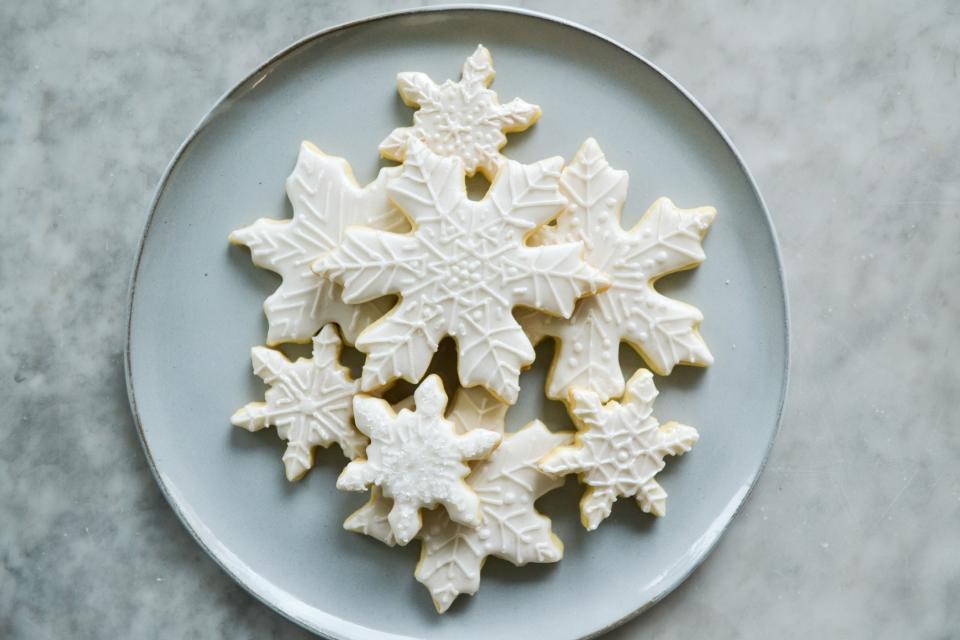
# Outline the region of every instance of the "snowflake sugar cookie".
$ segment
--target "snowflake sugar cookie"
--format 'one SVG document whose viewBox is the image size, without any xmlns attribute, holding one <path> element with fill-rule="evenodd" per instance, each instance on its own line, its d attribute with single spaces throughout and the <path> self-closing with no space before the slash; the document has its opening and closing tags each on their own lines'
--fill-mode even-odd
<svg viewBox="0 0 960 640">
<path fill-rule="evenodd" d="M 233 232 L 229 237 L 231 243 L 249 246 L 255 265 L 278 273 L 283 278 L 280 286 L 263 304 L 269 327 L 266 344 L 274 345 L 284 342 L 307 342 L 326 322 L 335 322 L 340 326 L 347 342 L 352 344 L 361 330 L 388 311 L 391 306 L 388 301 L 378 300 L 359 305 L 346 305 L 341 298 L 340 287 L 317 276 L 309 269 L 312 262 L 336 246 L 346 225 L 366 225 L 400 232 L 409 228 L 404 216 L 386 197 L 386 180 L 400 171 L 396 168 L 383 169 L 375 181 L 363 188 L 358 186 L 349 165 L 344 159 L 326 155 L 309 142 L 303 142 L 295 169 L 286 182 L 286 192 L 294 210 L 291 220 L 260 219 L 252 225 Z"/>
<path fill-rule="evenodd" d="M 398 292 L 402 300 L 391 312 L 362 332 L 355 343 L 367 356 L 361 381 L 363 390 L 379 389 L 398 377 L 416 383 L 425 372 L 442 337 L 452 335 L 457 342 L 459 379 L 464 387 L 482 385 L 511 405 L 517 399 L 519 370 L 534 361 L 533 347 L 511 313 L 513 306 L 524 305 L 569 318 L 577 298 L 608 286 L 607 277 L 581 260 L 582 244 L 577 242 L 537 247 L 526 246 L 524 239 L 562 210 L 566 203 L 558 189 L 562 159 L 554 158 L 528 165 L 507 160 L 482 201 L 471 201 L 465 193 L 463 164 L 457 159 L 439 157 L 413 138 L 400 176 L 389 181 L 388 193 L 413 221 L 416 230 L 406 235 L 362 228 L 349 228 L 338 248 L 313 264 L 316 271 L 343 284 L 343 300 L 355 304 Z"/>
<path fill-rule="evenodd" d="M 628 173 L 611 169 L 596 141 L 587 139 L 563 174 L 560 190 L 570 203 L 555 225 L 543 228 L 534 239 L 545 245 L 581 240 L 586 247 L 585 260 L 610 276 L 611 288 L 579 303 L 572 318 L 564 320 L 533 312 L 521 314 L 521 323 L 534 344 L 549 335 L 560 341 L 547 384 L 547 397 L 564 400 L 570 388 L 577 386 L 596 390 L 603 401 L 623 394 L 624 384 L 617 348 L 623 339 L 641 354 L 650 368 L 660 375 L 668 375 L 676 364 L 710 365 L 714 359 L 697 330 L 703 316 L 698 309 L 660 294 L 654 288 L 655 280 L 667 274 L 696 266 L 705 259 L 701 243 L 715 215 L 714 208 L 679 209 L 667 198 L 658 199 L 631 230 L 625 232 L 619 221 L 628 183 Z"/>
<path fill-rule="evenodd" d="M 550 451 L 571 441 L 571 433 L 551 433 L 540 421 L 534 421 L 519 431 L 505 436 L 502 443 L 489 459 L 480 463 L 470 475 L 467 482 L 479 496 L 483 519 L 482 525 L 474 528 L 456 524 L 441 510 L 426 514 L 423 528 L 419 535 L 422 541 L 420 560 L 415 573 L 417 579 L 429 589 L 438 612 L 444 613 L 460 593 L 473 594 L 478 590 L 481 570 L 487 557 L 493 555 L 520 566 L 530 562 L 547 563 L 560 561 L 563 553 L 563 544 L 551 529 L 551 520 L 534 509 L 534 503 L 539 497 L 563 484 L 562 479 L 547 477 L 537 467 L 537 461 Z"/>
<path fill-rule="evenodd" d="M 504 429 L 504 419 L 507 409 L 507 405 L 496 399 L 480 387 L 459 388 L 453 398 L 452 407 L 447 415 L 447 419 L 452 422 L 457 433 L 461 434 L 474 429 L 484 429 L 502 434 Z M 382 495 L 378 487 L 373 487 L 370 500 L 347 518 L 343 525 L 345 529 L 372 536 L 390 546 L 394 546 L 396 541 L 387 519 L 393 507 L 393 500 Z M 393 406 L 394 410 L 398 411 L 402 408 L 414 409 L 411 397 Z"/>
<path fill-rule="evenodd" d="M 313 340 L 313 357 L 290 362 L 281 352 L 265 347 L 254 347 L 251 352 L 254 373 L 271 387 L 265 394 L 265 402 L 251 402 L 231 416 L 232 424 L 254 432 L 274 424 L 279 436 L 289 443 L 283 458 L 287 478 L 291 481 L 299 480 L 313 465 L 313 449 L 317 446 L 326 447 L 336 441 L 347 458 L 354 458 L 362 454 L 367 441 L 352 425 L 352 399 L 357 390 L 358 383 L 350 377 L 349 371 L 337 361 L 342 344 L 332 325 L 326 325 Z"/>
<path fill-rule="evenodd" d="M 405 545 L 416 535 L 421 526 L 420 508 L 442 504 L 453 520 L 473 526 L 480 524 L 482 518 L 478 497 L 463 480 L 470 468 L 463 462 L 485 457 L 499 444 L 501 434 L 479 428 L 458 436 L 452 423 L 442 416 L 448 400 L 439 377 L 431 374 L 415 391 L 416 411 L 402 409 L 397 415 L 384 400 L 361 395 L 354 398 L 354 411 L 357 427 L 372 440 L 366 451 L 366 459 L 350 462 L 338 478 L 337 487 L 342 490 L 361 491 L 370 485 L 379 486 L 383 495 L 395 501 L 387 519 L 398 545 Z"/>
<path fill-rule="evenodd" d="M 588 486 L 580 502 L 581 518 L 584 527 L 592 531 L 610 514 L 612 506 L 619 496 L 634 496 L 643 511 L 658 516 L 665 515 L 667 494 L 655 479 L 655 475 L 665 467 L 664 456 L 681 455 L 692 448 L 699 436 L 694 428 L 674 422 L 661 425 L 652 414 L 653 403 L 658 393 L 648 370 L 641 369 L 628 381 L 626 394 L 621 402 L 613 401 L 603 406 L 599 393 L 576 388 L 571 391 L 570 412 L 578 428 L 574 445 L 555 449 L 540 462 L 540 468 L 549 475 L 579 474 L 580 480 Z"/>
<path fill-rule="evenodd" d="M 533 124 L 541 114 L 540 108 L 517 98 L 504 105 L 500 104 L 497 94 L 488 87 L 495 75 L 490 52 L 480 44 L 476 50 L 463 64 L 461 81 L 455 83 L 449 79 L 439 86 L 423 73 L 410 72 L 398 74 L 398 91 L 406 105 L 420 108 L 414 115 L 414 126 L 395 129 L 380 145 L 380 154 L 386 159 L 404 161 L 408 139 L 415 137 L 426 143 L 438 155 L 458 157 L 463 161 L 467 174 L 471 176 L 478 170 L 491 181 L 503 159 L 499 151 L 506 143 L 505 133 L 523 131 Z"/>
</svg>

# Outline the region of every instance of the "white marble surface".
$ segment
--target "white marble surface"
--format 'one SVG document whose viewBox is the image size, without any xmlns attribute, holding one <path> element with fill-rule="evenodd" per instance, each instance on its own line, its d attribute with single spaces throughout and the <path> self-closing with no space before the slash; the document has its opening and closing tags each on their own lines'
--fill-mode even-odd
<svg viewBox="0 0 960 640">
<path fill-rule="evenodd" d="M 745 508 L 706 563 L 669 598 L 610 638 L 946 638 L 960 635 L 960 422 L 957 418 L 960 303 L 960 6 L 955 2 L 817 2 L 798 3 L 530 2 L 521 4 L 582 22 L 639 50 L 680 81 L 712 112 L 738 145 L 768 201 L 782 244 L 791 297 L 794 357 L 785 421 L 768 466 Z M 205 556 L 174 517 L 150 475 L 128 414 L 121 359 L 126 284 L 149 199 L 167 160 L 217 97 L 268 55 L 315 29 L 400 6 L 374 1 L 265 3 L 259 0 L 0 3 L 0 261 L 0 402 L 5 416 L 0 434 L 0 638 L 300 638 L 308 635 L 247 595 Z"/>
</svg>

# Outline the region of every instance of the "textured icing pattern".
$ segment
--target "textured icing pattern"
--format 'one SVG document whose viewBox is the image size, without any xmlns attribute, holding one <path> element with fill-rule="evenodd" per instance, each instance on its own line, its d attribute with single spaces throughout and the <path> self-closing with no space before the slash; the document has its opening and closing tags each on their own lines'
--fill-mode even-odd
<svg viewBox="0 0 960 640">
<path fill-rule="evenodd" d="M 372 484 L 378 486 L 386 497 L 393 498 L 394 504 L 387 519 L 397 544 L 405 545 L 416 535 L 421 526 L 420 508 L 442 505 L 455 521 L 472 526 L 478 525 L 482 518 L 477 495 L 463 480 L 470 468 L 463 462 L 485 457 L 496 447 L 502 437 L 499 433 L 482 429 L 475 429 L 463 434 L 456 433 L 453 423 L 442 417 L 448 401 L 439 377 L 431 374 L 414 392 L 416 411 L 404 409 L 396 414 L 384 400 L 362 395 L 354 397 L 354 413 L 357 427 L 372 440 L 366 451 L 366 459 L 350 462 L 338 478 L 337 487 L 342 490 L 361 491 Z"/>
<path fill-rule="evenodd" d="M 502 443 L 489 459 L 478 464 L 467 481 L 480 498 L 483 522 L 479 527 L 472 528 L 453 523 L 446 513 L 439 510 L 426 514 L 424 525 L 419 535 L 422 541 L 420 559 L 415 574 L 417 579 L 429 589 L 438 612 L 444 613 L 460 593 L 473 594 L 478 590 L 482 566 L 489 555 L 495 555 L 519 566 L 531 562 L 546 563 L 560 561 L 564 545 L 552 531 L 550 519 L 535 510 L 534 503 L 539 497 L 563 484 L 562 480 L 546 476 L 537 468 L 537 461 L 552 449 L 570 442 L 571 433 L 552 433 L 538 420 L 515 433 L 506 435 Z"/>
<path fill-rule="evenodd" d="M 418 109 L 414 116 L 414 126 L 395 129 L 379 146 L 382 157 L 398 161 L 404 161 L 408 141 L 414 137 L 426 143 L 436 154 L 460 158 L 469 176 L 479 170 L 491 181 L 503 159 L 499 150 L 507 143 L 505 133 L 522 131 L 532 125 L 541 115 L 540 108 L 517 98 L 506 104 L 500 104 L 497 93 L 488 88 L 495 75 L 491 54 L 480 44 L 462 66 L 462 76 L 459 82 L 448 80 L 438 85 L 423 73 L 409 72 L 398 74 L 398 90 L 405 104 Z"/>
<path fill-rule="evenodd" d="M 578 428 L 574 444 L 556 449 L 541 461 L 540 468 L 546 473 L 557 476 L 573 473 L 580 474 L 580 480 L 588 486 L 580 502 L 581 521 L 588 530 L 593 530 L 610 514 L 613 503 L 621 496 L 634 496 L 642 511 L 659 516 L 665 515 L 667 494 L 654 477 L 665 467 L 664 458 L 668 455 L 680 455 L 691 449 L 698 439 L 698 433 L 694 428 L 674 422 L 661 425 L 652 414 L 654 400 L 658 394 L 649 371 L 641 368 L 628 382 L 626 394 L 621 402 L 613 401 L 603 406 L 599 393 L 577 388 L 571 392 L 570 412 Z"/>
<path fill-rule="evenodd" d="M 265 402 L 252 402 L 238 410 L 231 418 L 232 424 L 253 431 L 276 425 L 278 435 L 288 443 L 283 459 L 287 480 L 299 480 L 313 465 L 313 449 L 318 446 L 326 447 L 336 441 L 346 457 L 353 458 L 362 454 L 367 441 L 353 426 L 351 401 L 359 384 L 350 377 L 349 371 L 338 362 L 341 341 L 332 325 L 326 325 L 313 340 L 313 356 L 309 359 L 301 358 L 291 363 L 280 351 L 260 346 L 251 350 L 254 373 L 270 386 L 265 395 Z"/>
<path fill-rule="evenodd" d="M 611 277 L 610 289 L 580 302 L 572 318 L 566 320 L 528 311 L 520 315 L 521 324 L 534 343 L 550 335 L 560 341 L 547 384 L 547 397 L 563 400 L 573 386 L 594 389 L 603 401 L 623 395 L 624 385 L 618 350 L 621 341 L 625 341 L 640 353 L 650 368 L 659 374 L 668 375 L 676 364 L 709 365 L 714 359 L 697 330 L 703 317 L 698 309 L 658 293 L 652 284 L 663 275 L 696 266 L 704 260 L 701 242 L 715 216 L 714 208 L 679 209 L 667 198 L 659 198 L 629 232 L 621 228 L 620 217 L 628 186 L 628 173 L 611 168 L 595 140 L 587 139 L 563 174 L 560 192 L 571 202 L 554 225 L 542 228 L 533 241 L 548 245 L 559 242 L 582 241 L 586 249 L 585 260 Z"/>
<path fill-rule="evenodd" d="M 511 404 L 517 400 L 519 370 L 534 361 L 534 349 L 510 311 L 515 305 L 524 305 L 569 318 L 577 298 L 607 286 L 606 277 L 581 259 L 582 243 L 576 242 L 537 247 L 526 246 L 524 239 L 562 210 L 567 201 L 559 193 L 561 158 L 554 158 L 527 165 L 507 160 L 482 201 L 471 201 L 466 196 L 462 163 L 457 159 L 439 157 L 417 140 L 412 140 L 401 175 L 388 183 L 388 193 L 414 223 L 415 230 L 407 235 L 354 227 L 346 232 L 339 247 L 313 264 L 316 271 L 343 284 L 343 301 L 357 303 L 399 292 L 402 301 L 388 314 L 362 332 L 355 343 L 359 350 L 368 354 L 360 381 L 365 392 L 380 388 L 399 377 L 415 383 L 423 376 L 442 337 L 452 335 L 457 342 L 459 378 L 464 387 L 481 385 Z"/>
<path fill-rule="evenodd" d="M 480 428 L 503 434 L 504 418 L 508 407 L 479 387 L 457 389 L 446 418 L 454 425 L 457 434 Z M 387 520 L 389 513 L 393 507 L 393 500 L 382 495 L 378 487 L 372 487 L 370 500 L 347 518 L 343 525 L 345 529 L 372 536 L 390 546 L 396 543 L 393 533 Z M 402 408 L 413 409 L 413 398 L 410 397 L 394 405 L 394 410 L 398 411 Z"/>
<path fill-rule="evenodd" d="M 260 219 L 253 224 L 233 232 L 228 236 L 231 243 L 249 246 L 255 265 L 278 273 L 283 280 L 280 286 L 263 304 L 268 323 L 267 345 L 274 345 L 284 342 L 308 342 L 325 323 L 334 322 L 340 326 L 346 341 L 352 344 L 361 330 L 388 311 L 391 306 L 389 300 L 378 300 L 356 305 L 344 304 L 339 286 L 317 276 L 310 268 L 312 262 L 335 246 L 347 225 L 364 225 L 396 231 L 407 230 L 409 226 L 404 216 L 389 200 L 386 193 L 387 178 L 400 172 L 398 168 L 383 169 L 376 180 L 364 188 L 358 186 L 349 165 L 344 159 L 326 155 L 309 142 L 303 141 L 295 169 L 286 182 L 286 191 L 294 212 L 291 220 Z"/>
</svg>

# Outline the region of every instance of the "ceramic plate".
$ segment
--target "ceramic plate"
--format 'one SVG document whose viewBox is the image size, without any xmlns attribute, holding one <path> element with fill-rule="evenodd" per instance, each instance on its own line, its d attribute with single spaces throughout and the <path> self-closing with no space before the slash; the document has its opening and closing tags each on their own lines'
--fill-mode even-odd
<svg viewBox="0 0 960 640">
<path fill-rule="evenodd" d="M 126 359 L 131 402 L 147 456 L 170 503 L 195 538 L 228 573 L 262 601 L 310 630 L 335 638 L 580 638 L 598 633 L 651 605 L 680 583 L 709 552 L 753 485 L 776 433 L 787 376 L 787 319 L 782 275 L 773 229 L 752 179 L 725 136 L 691 97 L 651 64 L 598 34 L 548 17 L 506 10 L 450 8 L 391 14 L 331 29 L 299 42 L 267 62 L 222 99 L 185 142 L 161 182 L 144 234 L 133 278 Z M 254 435 L 231 426 L 228 417 L 242 404 L 262 397 L 263 387 L 251 374 L 249 349 L 265 340 L 266 326 L 260 305 L 278 284 L 277 276 L 252 266 L 247 249 L 227 246 L 227 233 L 260 217 L 289 217 L 283 187 L 303 139 L 350 161 L 360 182 L 372 180 L 378 168 L 377 145 L 395 127 L 410 124 L 413 112 L 400 102 L 394 86 L 397 72 L 417 69 L 437 79 L 458 78 L 460 65 L 480 42 L 492 51 L 498 73 L 494 86 L 504 101 L 518 96 L 542 106 L 544 115 L 528 133 L 511 135 L 506 154 L 525 163 L 557 154 L 569 159 L 588 135 L 598 139 L 614 167 L 630 171 L 630 190 L 623 221 L 630 226 L 656 197 L 666 194 L 682 207 L 714 205 L 719 214 L 704 244 L 708 257 L 702 268 L 663 279 L 660 289 L 703 310 L 702 332 L 717 361 L 709 370 L 679 366 L 669 378 L 658 377 L 657 416 L 697 426 L 702 439 L 690 454 L 670 460 L 661 479 L 670 496 L 667 516 L 659 520 L 641 513 L 632 500 L 618 501 L 611 518 L 590 535 L 580 525 L 576 510 L 581 489 L 573 479 L 539 503 L 567 547 L 560 564 L 516 567 L 494 558 L 486 564 L 479 594 L 462 598 L 442 617 L 435 612 L 427 590 L 413 579 L 419 544 L 395 549 L 342 529 L 343 518 L 367 499 L 364 495 L 337 492 L 334 481 L 345 462 L 336 447 L 319 455 L 316 468 L 297 485 L 286 482 L 280 458 L 284 447 L 272 429 Z M 552 345 L 540 346 L 536 365 L 523 375 L 521 399 L 508 415 L 508 430 L 541 416 L 553 429 L 571 428 L 560 404 L 544 401 L 542 390 Z M 628 376 L 641 363 L 628 348 L 620 356 Z"/>
</svg>

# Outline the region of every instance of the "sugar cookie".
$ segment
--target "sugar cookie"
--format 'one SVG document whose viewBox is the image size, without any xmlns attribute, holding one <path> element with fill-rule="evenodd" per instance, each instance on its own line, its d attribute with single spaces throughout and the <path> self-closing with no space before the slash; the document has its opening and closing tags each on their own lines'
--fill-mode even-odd
<svg viewBox="0 0 960 640">
<path fill-rule="evenodd" d="M 254 264 L 278 273 L 282 279 L 281 285 L 263 304 L 268 323 L 267 344 L 272 346 L 284 342 L 308 342 L 324 323 L 334 322 L 339 325 L 347 342 L 352 344 L 361 330 L 390 309 L 389 301 L 377 300 L 358 305 L 347 305 L 342 301 L 340 287 L 317 276 L 309 269 L 312 262 L 335 246 L 347 225 L 362 225 L 402 232 L 409 228 L 405 216 L 387 199 L 386 184 L 388 177 L 398 174 L 399 168 L 383 169 L 375 181 L 363 188 L 359 187 L 346 160 L 324 154 L 309 142 L 303 141 L 295 169 L 286 182 L 286 190 L 293 209 L 293 218 L 288 220 L 262 219 L 229 235 L 230 243 L 249 246 Z"/>
<path fill-rule="evenodd" d="M 459 388 L 454 395 L 452 405 L 446 417 L 454 426 L 456 432 L 461 434 L 471 430 L 480 428 L 503 434 L 504 418 L 508 407 L 480 387 L 471 388 Z M 344 523 L 344 529 L 372 536 L 390 546 L 394 546 L 395 539 L 387 519 L 393 507 L 393 500 L 382 495 L 378 487 L 373 486 L 369 501 L 348 517 Z M 413 398 L 409 397 L 393 406 L 394 411 L 406 408 L 413 410 Z"/>
<path fill-rule="evenodd" d="M 355 304 L 398 292 L 402 300 L 396 307 L 361 333 L 355 344 L 367 356 L 361 380 L 363 391 L 377 390 L 399 377 L 416 383 L 424 374 L 441 339 L 449 334 L 457 340 L 459 378 L 464 387 L 482 385 L 509 404 L 517 400 L 519 370 L 533 362 L 534 349 L 510 311 L 514 306 L 524 305 L 569 318 L 577 298 L 608 286 L 606 276 L 581 260 L 582 244 L 577 242 L 538 247 L 525 246 L 525 238 L 561 211 L 566 203 L 558 189 L 562 159 L 554 158 L 527 165 L 507 160 L 482 201 L 467 199 L 461 160 L 439 157 L 413 138 L 400 176 L 389 181 L 388 192 L 414 223 L 414 232 L 401 234 L 357 227 L 347 230 L 340 245 L 313 265 L 314 270 L 344 285 L 343 301 Z"/>
<path fill-rule="evenodd" d="M 440 503 L 455 521 L 472 526 L 478 525 L 482 520 L 478 496 L 463 480 L 470 468 L 463 462 L 485 457 L 499 444 L 501 434 L 479 428 L 458 436 L 452 423 L 442 416 L 448 400 L 439 377 L 431 374 L 414 392 L 416 411 L 402 409 L 397 415 L 384 400 L 363 395 L 354 397 L 354 414 L 357 427 L 372 440 L 366 451 L 366 459 L 354 460 L 344 469 L 337 481 L 337 489 L 360 492 L 370 485 L 379 486 L 385 496 L 393 499 L 394 504 L 387 519 L 397 544 L 405 545 L 416 535 L 421 526 L 420 507 L 432 508 Z"/>
<path fill-rule="evenodd" d="M 473 594 L 478 590 L 481 570 L 488 556 L 493 555 L 521 566 L 529 562 L 546 563 L 559 561 L 563 554 L 563 544 L 552 531 L 550 519 L 536 511 L 534 503 L 539 497 L 563 484 L 562 479 L 545 476 L 537 467 L 537 461 L 550 451 L 571 441 L 570 432 L 551 433 L 540 421 L 534 421 L 516 433 L 507 434 L 489 459 L 478 464 L 466 481 L 480 497 L 483 522 L 479 527 L 468 527 L 452 522 L 445 512 L 438 510 L 427 513 L 419 536 L 422 541 L 420 559 L 415 572 L 416 578 L 429 589 L 438 612 L 444 613 L 460 593 Z"/>
<path fill-rule="evenodd" d="M 313 340 L 313 356 L 309 359 L 301 358 L 292 363 L 279 351 L 265 347 L 254 347 L 251 351 L 254 373 L 270 386 L 265 395 L 266 402 L 251 402 L 237 411 L 231 418 L 232 424 L 254 432 L 272 425 L 276 426 L 278 435 L 288 443 L 283 459 L 287 480 L 299 480 L 313 465 L 313 449 L 317 446 L 327 447 L 336 441 L 347 458 L 354 458 L 362 454 L 367 441 L 352 425 L 352 399 L 358 388 L 358 382 L 352 379 L 348 369 L 338 362 L 341 342 L 333 325 L 326 325 Z"/>
<path fill-rule="evenodd" d="M 545 473 L 556 476 L 573 473 L 579 474 L 580 480 L 588 486 L 580 502 L 581 519 L 585 528 L 592 531 L 610 514 L 613 503 L 621 496 L 634 496 L 642 511 L 659 516 L 665 515 L 667 494 L 655 479 L 655 475 L 665 467 L 664 456 L 681 455 L 692 448 L 699 436 L 695 428 L 674 422 L 661 425 L 652 414 L 653 403 L 658 394 L 649 371 L 641 368 L 628 382 L 626 394 L 621 402 L 612 401 L 604 405 L 598 392 L 577 388 L 572 389 L 569 403 L 570 413 L 578 429 L 574 444 L 556 449 L 541 461 L 539 466 Z"/>
<path fill-rule="evenodd" d="M 410 72 L 398 74 L 398 90 L 405 104 L 420 108 L 414 115 L 414 126 L 395 129 L 379 146 L 381 157 L 403 162 L 408 141 L 414 137 L 422 141 L 437 154 L 461 158 L 468 176 L 472 176 L 479 169 L 491 182 L 503 158 L 499 151 L 506 143 L 505 133 L 523 131 L 533 124 L 541 114 L 540 108 L 517 98 L 504 105 L 500 104 L 497 93 L 488 88 L 495 75 L 491 54 L 480 44 L 462 66 L 462 78 L 458 83 L 448 80 L 438 86 L 424 73 Z"/>
<path fill-rule="evenodd" d="M 703 317 L 698 309 L 658 293 L 652 285 L 663 275 L 697 266 L 704 258 L 701 242 L 715 215 L 714 208 L 679 209 L 667 198 L 658 199 L 629 232 L 621 227 L 620 216 L 628 185 L 628 173 L 612 169 L 596 141 L 588 138 L 563 172 L 560 192 L 571 202 L 554 225 L 542 228 L 533 241 L 546 245 L 559 242 L 584 241 L 586 261 L 609 275 L 612 284 L 606 291 L 581 301 L 569 321 L 529 311 L 520 315 L 521 325 L 534 343 L 552 335 L 559 343 L 547 383 L 547 397 L 563 400 L 574 386 L 592 389 L 604 400 L 622 395 L 624 388 L 618 348 L 622 339 L 638 351 L 653 371 L 667 376 L 676 364 L 709 365 L 714 360 L 697 329 Z"/>
</svg>

